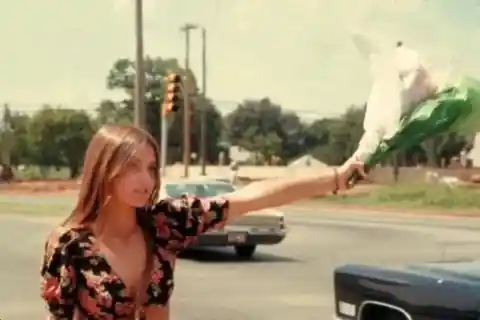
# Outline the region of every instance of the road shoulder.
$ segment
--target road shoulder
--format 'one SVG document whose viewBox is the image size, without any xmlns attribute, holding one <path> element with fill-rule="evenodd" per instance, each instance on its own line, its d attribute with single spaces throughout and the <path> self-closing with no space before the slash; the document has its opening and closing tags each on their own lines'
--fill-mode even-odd
<svg viewBox="0 0 480 320">
<path fill-rule="evenodd" d="M 332 212 L 348 214 L 374 214 L 397 215 L 408 217 L 430 217 L 452 219 L 466 218 L 480 220 L 480 208 L 475 210 L 459 209 L 450 210 L 435 208 L 409 208 L 392 206 L 378 205 L 369 205 L 349 204 L 331 203 L 321 200 L 307 200 L 283 207 L 293 209 L 296 211 L 315 212 L 317 210 L 323 212 Z"/>
</svg>

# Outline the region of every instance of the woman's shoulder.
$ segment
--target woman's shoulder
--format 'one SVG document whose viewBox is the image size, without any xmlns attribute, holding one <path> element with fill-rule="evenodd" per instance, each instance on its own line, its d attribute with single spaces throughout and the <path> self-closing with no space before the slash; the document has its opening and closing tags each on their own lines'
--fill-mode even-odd
<svg viewBox="0 0 480 320">
<path fill-rule="evenodd" d="M 63 252 L 72 252 L 77 250 L 80 246 L 81 241 L 86 233 L 87 229 L 83 227 L 75 227 L 59 225 L 52 230 L 48 235 L 45 242 L 45 253 L 46 257 L 51 256 L 56 252 L 62 251 Z"/>
<path fill-rule="evenodd" d="M 184 207 L 188 204 L 183 199 L 171 198 L 164 198 L 151 205 L 141 208 L 137 209 L 137 213 L 141 216 L 145 215 L 153 217 L 159 214 L 166 214 L 181 211 L 182 207 Z"/>
<path fill-rule="evenodd" d="M 166 198 L 162 199 L 153 205 L 147 208 L 146 210 L 151 213 L 162 213 L 179 212 L 187 210 L 198 209 L 205 211 L 209 211 L 218 207 L 222 207 L 228 206 L 228 201 L 222 197 L 218 197 L 202 198 L 190 196 L 183 196 L 179 198 Z"/>
</svg>

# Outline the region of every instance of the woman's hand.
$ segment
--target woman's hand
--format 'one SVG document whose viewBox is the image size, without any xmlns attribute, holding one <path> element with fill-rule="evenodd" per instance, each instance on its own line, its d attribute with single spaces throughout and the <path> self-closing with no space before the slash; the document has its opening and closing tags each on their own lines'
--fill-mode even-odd
<svg viewBox="0 0 480 320">
<path fill-rule="evenodd" d="M 348 183 L 350 178 L 357 172 L 363 180 L 367 175 L 364 169 L 364 163 L 355 157 L 356 158 L 351 158 L 344 163 L 338 170 L 338 186 L 339 190 L 345 190 L 349 188 Z"/>
</svg>

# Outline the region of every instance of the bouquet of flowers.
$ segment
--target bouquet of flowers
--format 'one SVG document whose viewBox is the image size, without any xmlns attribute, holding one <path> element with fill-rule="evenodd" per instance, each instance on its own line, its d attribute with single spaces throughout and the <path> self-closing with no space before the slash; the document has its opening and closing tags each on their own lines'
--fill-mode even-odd
<svg viewBox="0 0 480 320">
<path fill-rule="evenodd" d="M 365 161 L 365 170 L 368 171 L 397 151 L 405 149 L 438 135 L 450 132 L 468 134 L 480 131 L 480 81 L 470 77 L 463 77 L 441 87 L 434 83 L 429 73 L 413 50 L 403 48 L 397 52 L 396 59 L 378 59 L 373 63 L 374 77 L 374 82 L 367 106 L 364 122 L 364 134 L 354 155 Z M 360 176 L 356 175 L 349 181 L 352 186 Z M 397 47 L 402 47 L 401 42 Z"/>
</svg>

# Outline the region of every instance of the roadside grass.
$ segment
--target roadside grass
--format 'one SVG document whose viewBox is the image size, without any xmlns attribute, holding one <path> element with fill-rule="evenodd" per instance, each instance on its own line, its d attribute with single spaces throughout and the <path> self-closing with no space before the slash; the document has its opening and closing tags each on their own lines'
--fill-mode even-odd
<svg viewBox="0 0 480 320">
<path fill-rule="evenodd" d="M 465 186 L 449 187 L 445 185 L 425 184 L 403 184 L 395 184 L 383 186 L 364 193 L 341 196 L 330 196 L 323 199 L 329 202 L 373 206 L 377 205 L 382 206 L 392 206 L 406 208 L 422 209 L 426 208 L 451 210 L 460 209 L 473 210 L 477 209 L 480 216 L 480 187 L 469 187 Z"/>
<path fill-rule="evenodd" d="M 432 209 L 445 212 L 467 212 L 472 215 L 480 215 L 480 187 L 468 187 L 460 186 L 452 188 L 444 185 L 424 184 L 401 184 L 401 183 L 370 188 L 364 191 L 347 195 L 330 196 L 316 200 L 328 204 L 342 204 L 359 206 L 417 210 Z M 76 197 L 75 193 L 29 194 L 0 194 L 0 214 L 20 214 L 34 216 L 53 216 L 57 217 L 66 216 L 72 211 Z"/>
<path fill-rule="evenodd" d="M 54 195 L 18 195 L 4 194 L 0 196 L 0 214 L 20 214 L 34 216 L 67 216 L 72 211 L 75 198 L 73 196 L 60 194 Z"/>
</svg>

